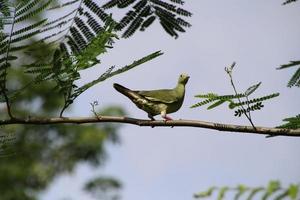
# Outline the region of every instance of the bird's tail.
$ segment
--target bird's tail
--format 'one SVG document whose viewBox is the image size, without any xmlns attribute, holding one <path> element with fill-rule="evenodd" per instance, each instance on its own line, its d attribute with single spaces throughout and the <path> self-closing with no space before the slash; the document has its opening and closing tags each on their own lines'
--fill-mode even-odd
<svg viewBox="0 0 300 200">
<path fill-rule="evenodd" d="M 133 91 L 119 84 L 115 83 L 114 82 L 113 86 L 116 90 L 129 98 L 133 100 L 133 99 L 137 98 L 137 94 Z"/>
</svg>

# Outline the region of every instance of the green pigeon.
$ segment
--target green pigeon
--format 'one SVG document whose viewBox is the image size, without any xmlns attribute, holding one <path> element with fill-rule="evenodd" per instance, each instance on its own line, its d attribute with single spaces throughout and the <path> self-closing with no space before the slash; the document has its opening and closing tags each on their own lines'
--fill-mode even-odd
<svg viewBox="0 0 300 200">
<path fill-rule="evenodd" d="M 143 110 L 148 113 L 148 117 L 152 120 L 155 120 L 153 116 L 161 114 L 159 115 L 166 120 L 173 120 L 167 114 L 175 112 L 179 110 L 183 103 L 185 94 L 185 86 L 188 81 L 189 77 L 187 74 L 180 74 L 177 85 L 174 89 L 164 89 L 145 91 L 131 90 L 119 84 L 115 83 L 113 85 L 115 89 L 126 96 L 139 108 Z"/>
</svg>

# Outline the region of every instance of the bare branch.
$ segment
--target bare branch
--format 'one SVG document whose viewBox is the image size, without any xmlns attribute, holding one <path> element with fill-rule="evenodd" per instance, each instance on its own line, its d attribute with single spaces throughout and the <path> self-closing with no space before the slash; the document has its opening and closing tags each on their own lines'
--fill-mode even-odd
<svg viewBox="0 0 300 200">
<path fill-rule="evenodd" d="M 157 120 L 154 121 L 150 120 L 140 119 L 118 116 L 101 116 L 101 118 L 95 117 L 59 118 L 38 118 L 18 119 L 14 119 L 0 120 L 0 125 L 19 124 L 30 125 L 28 124 L 35 125 L 64 124 L 74 124 L 97 123 L 118 123 L 131 124 L 140 126 L 157 127 L 162 127 L 160 126 L 169 127 L 195 127 L 223 131 L 239 133 L 245 133 L 258 134 L 270 136 L 293 136 L 300 137 L 300 129 L 285 129 L 281 128 L 261 127 L 256 126 L 255 129 L 251 126 L 245 126 L 229 124 L 225 124 L 217 123 L 195 120 L 186 120 L 182 119 L 178 120 L 169 120 L 171 121 Z"/>
</svg>

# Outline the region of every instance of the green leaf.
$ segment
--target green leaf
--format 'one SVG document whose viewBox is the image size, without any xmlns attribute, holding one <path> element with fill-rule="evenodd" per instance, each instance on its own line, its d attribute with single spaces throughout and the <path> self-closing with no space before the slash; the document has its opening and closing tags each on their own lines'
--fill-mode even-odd
<svg viewBox="0 0 300 200">
<path fill-rule="evenodd" d="M 225 195 L 229 188 L 227 187 L 222 187 L 219 192 L 217 199 L 218 200 L 223 200 L 225 196 Z"/>
<path fill-rule="evenodd" d="M 282 200 L 286 197 L 288 196 L 288 192 L 289 191 L 285 190 L 278 195 L 279 196 L 274 197 L 274 200 Z"/>
<path fill-rule="evenodd" d="M 242 185 L 238 185 L 237 190 L 238 191 L 234 198 L 234 200 L 238 200 L 248 189 L 246 186 Z"/>
<path fill-rule="evenodd" d="M 254 92 L 261 84 L 261 82 L 258 82 L 260 83 L 251 86 L 246 90 L 245 95 L 248 96 Z"/>
<path fill-rule="evenodd" d="M 155 21 L 156 17 L 155 16 L 151 16 L 143 22 L 141 26 L 140 30 L 143 31 L 147 28 Z"/>
<path fill-rule="evenodd" d="M 16 18 L 15 23 L 18 23 L 30 18 L 37 15 L 38 14 L 43 11 L 50 5 L 53 0 L 51 0 L 47 1 L 47 2 L 36 9 L 32 11 L 28 12 L 26 14 L 19 16 L 21 17 Z"/>
<path fill-rule="evenodd" d="M 300 60 L 298 61 L 290 61 L 290 63 L 288 64 L 280 65 L 282 66 L 276 69 L 282 69 L 292 67 L 299 65 L 300 65 Z"/>
<path fill-rule="evenodd" d="M 256 188 L 252 189 L 252 190 L 246 200 L 252 200 L 255 195 L 259 192 L 264 190 L 264 188 L 258 187 L 260 188 Z"/>
<path fill-rule="evenodd" d="M 217 97 L 220 95 L 213 93 L 206 93 L 208 94 L 203 94 L 195 95 L 195 97 L 202 98 L 212 98 Z"/>
<path fill-rule="evenodd" d="M 195 194 L 194 195 L 195 198 L 203 198 L 210 197 L 213 193 L 214 190 L 216 190 L 216 187 L 210 187 L 208 190 Z"/>
<path fill-rule="evenodd" d="M 37 5 L 41 3 L 42 0 L 34 0 L 32 1 L 28 0 L 26 1 L 22 1 L 20 5 L 16 8 L 16 17 L 18 17 L 23 14 L 26 13 L 28 13 L 28 11 Z M 22 10 L 19 9 L 23 8 L 22 9 Z"/>
<path fill-rule="evenodd" d="M 300 66 L 293 75 L 289 81 L 287 85 L 289 87 L 295 86 L 299 87 L 300 75 Z"/>
<path fill-rule="evenodd" d="M 226 101 L 224 100 L 220 100 L 216 102 L 209 106 L 207 109 L 208 110 L 212 109 L 224 103 Z"/>
<path fill-rule="evenodd" d="M 253 104 L 268 100 L 276 97 L 280 95 L 279 93 L 275 93 L 268 95 L 257 98 L 251 99 L 247 101 L 235 102 L 235 103 L 233 102 L 231 106 L 230 104 L 230 108 L 232 108 L 244 105 Z"/>
<path fill-rule="evenodd" d="M 265 200 L 269 197 L 274 193 L 280 189 L 280 182 L 278 181 L 270 181 L 267 187 L 266 192 L 262 198 L 262 200 Z"/>
<path fill-rule="evenodd" d="M 296 200 L 297 197 L 299 192 L 299 185 L 291 184 L 288 189 L 288 193 L 289 197 L 293 200 Z"/>
<path fill-rule="evenodd" d="M 284 5 L 298 1 L 299 0 L 287 0 L 283 3 L 281 4 Z"/>
<path fill-rule="evenodd" d="M 84 189 L 88 191 L 93 191 L 100 190 L 104 192 L 106 192 L 111 189 L 118 189 L 122 187 L 121 183 L 114 179 L 109 177 L 99 177 L 89 181 L 85 186 Z"/>
<path fill-rule="evenodd" d="M 18 42 L 31 38 L 36 35 L 40 33 L 40 30 L 37 30 L 33 31 L 29 33 L 25 34 L 15 38 L 12 40 L 11 39 L 11 44 L 14 43 Z"/>
<path fill-rule="evenodd" d="M 46 22 L 47 20 L 48 19 L 44 19 L 36 23 L 30 25 L 26 27 L 12 33 L 12 36 L 18 35 L 24 33 L 40 26 Z M 39 34 L 39 31 L 38 32 Z"/>
<path fill-rule="evenodd" d="M 300 114 L 296 115 L 298 116 L 283 119 L 283 121 L 286 121 L 287 123 L 277 127 L 277 128 L 281 128 L 294 129 L 300 128 Z"/>
<path fill-rule="evenodd" d="M 213 98 L 209 98 L 211 99 L 207 99 L 203 101 L 197 103 L 191 106 L 190 108 L 195 108 L 201 106 L 202 106 L 211 102 L 215 101 L 215 99 Z"/>
</svg>

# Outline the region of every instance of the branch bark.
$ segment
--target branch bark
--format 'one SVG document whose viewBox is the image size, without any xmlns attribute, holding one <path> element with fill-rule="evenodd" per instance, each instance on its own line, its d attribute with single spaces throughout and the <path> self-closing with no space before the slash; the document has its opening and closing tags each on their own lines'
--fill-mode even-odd
<svg viewBox="0 0 300 200">
<path fill-rule="evenodd" d="M 0 125 L 20 124 L 29 125 L 39 125 L 62 124 L 75 124 L 98 123 L 120 123 L 136 125 L 140 126 L 159 127 L 195 127 L 200 128 L 211 129 L 221 131 L 233 132 L 238 133 L 245 133 L 258 134 L 270 136 L 291 136 L 300 137 L 300 129 L 289 129 L 266 127 L 260 127 L 256 126 L 255 129 L 251 126 L 245 126 L 230 124 L 226 124 L 210 122 L 195 120 L 185 120 L 185 119 L 165 121 L 163 120 L 154 120 L 156 121 L 141 119 L 133 118 L 118 116 L 97 116 L 99 117 L 94 117 L 58 118 L 38 118 L 18 119 L 13 118 L 13 119 L 0 120 Z"/>
</svg>

